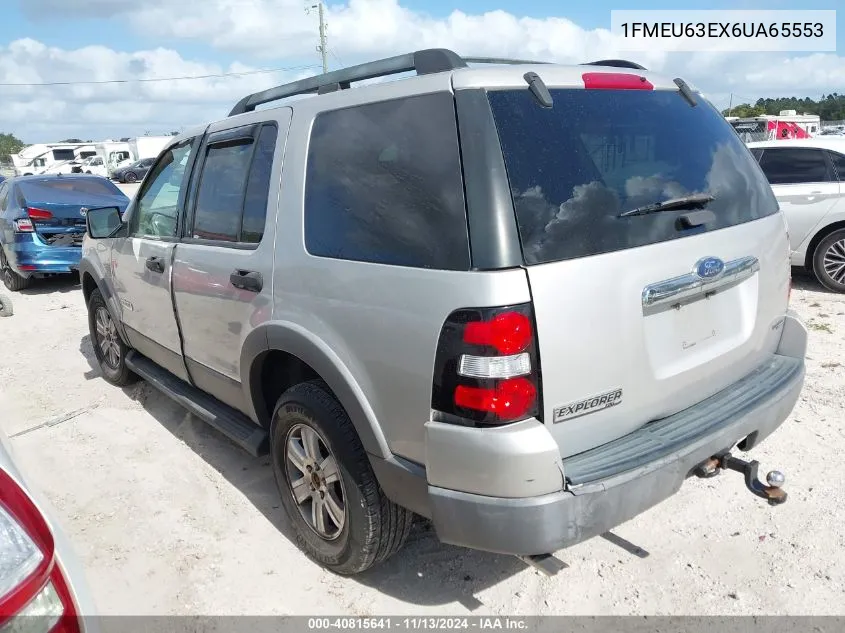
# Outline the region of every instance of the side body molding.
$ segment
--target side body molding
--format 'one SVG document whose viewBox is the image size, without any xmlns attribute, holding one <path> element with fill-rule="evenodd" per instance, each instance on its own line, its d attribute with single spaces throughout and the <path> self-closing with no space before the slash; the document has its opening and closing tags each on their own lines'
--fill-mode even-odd
<svg viewBox="0 0 845 633">
<path fill-rule="evenodd" d="M 338 399 L 348 414 L 360 438 L 365 450 L 370 454 L 385 459 L 391 457 L 391 452 L 373 411 L 360 387 L 350 371 L 331 347 L 302 328 L 290 322 L 269 322 L 249 334 L 242 347 L 241 358 L 242 385 L 246 401 L 251 409 L 247 414 L 262 425 L 270 424 L 259 412 L 255 405 L 263 398 L 260 372 L 262 356 L 271 351 L 282 351 L 295 356 L 307 364 L 320 375 Z"/>
</svg>

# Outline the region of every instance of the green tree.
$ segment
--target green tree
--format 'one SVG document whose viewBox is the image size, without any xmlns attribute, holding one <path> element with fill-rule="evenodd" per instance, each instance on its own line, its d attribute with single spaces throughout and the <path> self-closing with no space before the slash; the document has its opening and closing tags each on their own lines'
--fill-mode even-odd
<svg viewBox="0 0 845 633">
<path fill-rule="evenodd" d="M 12 134 L 0 133 L 0 161 L 7 162 L 11 160 L 11 155 L 19 152 L 26 146 L 23 142 Z"/>
<path fill-rule="evenodd" d="M 765 114 L 765 110 L 761 106 L 746 104 L 740 104 L 729 109 L 726 109 L 722 112 L 723 116 L 751 117 L 758 116 Z"/>
<path fill-rule="evenodd" d="M 833 93 L 824 96 L 818 101 L 808 97 L 799 98 L 795 97 L 763 98 L 758 99 L 754 105 L 746 104 L 740 104 L 730 109 L 730 114 L 728 109 L 723 110 L 723 115 L 729 115 L 743 117 L 758 116 L 762 114 L 777 115 L 783 110 L 794 110 L 799 114 L 805 113 L 818 115 L 822 121 L 830 121 L 845 120 L 845 95 Z"/>
</svg>

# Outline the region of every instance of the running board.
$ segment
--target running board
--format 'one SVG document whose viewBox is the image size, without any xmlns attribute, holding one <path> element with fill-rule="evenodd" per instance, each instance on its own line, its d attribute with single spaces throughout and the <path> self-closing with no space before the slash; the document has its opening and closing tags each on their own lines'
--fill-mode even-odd
<svg viewBox="0 0 845 633">
<path fill-rule="evenodd" d="M 129 350 L 125 361 L 128 368 L 157 389 L 220 432 L 251 455 L 258 457 L 268 453 L 268 433 L 243 414 L 184 381 L 133 350 Z"/>
</svg>

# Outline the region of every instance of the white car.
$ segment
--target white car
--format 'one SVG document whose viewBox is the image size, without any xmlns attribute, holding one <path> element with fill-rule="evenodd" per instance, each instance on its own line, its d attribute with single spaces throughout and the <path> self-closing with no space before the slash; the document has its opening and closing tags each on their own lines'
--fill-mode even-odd
<svg viewBox="0 0 845 633">
<path fill-rule="evenodd" d="M 83 573 L 75 559 L 69 544 L 56 523 L 50 516 L 48 506 L 27 482 L 13 460 L 11 447 L 5 434 L 0 430 L 0 631 L 61 631 L 65 633 L 95 633 L 94 610 Z"/>
<path fill-rule="evenodd" d="M 813 273 L 824 286 L 836 292 L 845 292 L 845 137 L 823 136 L 807 139 L 779 140 L 748 143 L 749 147 L 762 168 L 785 215 L 789 231 L 792 264 Z"/>
</svg>

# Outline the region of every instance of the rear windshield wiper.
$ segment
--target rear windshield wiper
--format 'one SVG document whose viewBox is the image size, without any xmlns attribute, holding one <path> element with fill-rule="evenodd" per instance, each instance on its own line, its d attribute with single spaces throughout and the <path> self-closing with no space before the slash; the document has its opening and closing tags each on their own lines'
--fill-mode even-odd
<svg viewBox="0 0 845 633">
<path fill-rule="evenodd" d="M 670 199 L 660 202 L 643 206 L 621 213 L 616 217 L 627 217 L 645 215 L 670 210 L 691 209 L 701 207 L 716 199 L 712 195 L 706 194 L 694 194 L 692 195 Z"/>
</svg>

